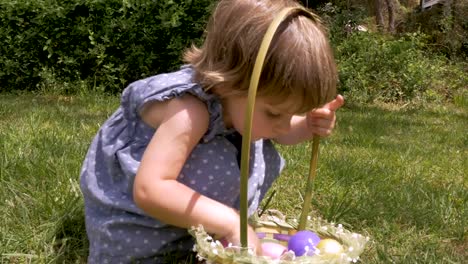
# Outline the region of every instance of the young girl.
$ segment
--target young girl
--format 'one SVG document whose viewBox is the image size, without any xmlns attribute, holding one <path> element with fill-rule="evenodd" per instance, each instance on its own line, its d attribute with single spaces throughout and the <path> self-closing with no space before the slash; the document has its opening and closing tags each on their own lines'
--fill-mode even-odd
<svg viewBox="0 0 468 264">
<path fill-rule="evenodd" d="M 294 0 L 222 0 L 218 4 L 207 27 L 205 42 L 200 49 L 193 47 L 185 53 L 185 60 L 188 64 L 176 72 L 158 75 L 134 82 L 124 90 L 120 107 L 103 125 L 94 139 L 87 154 L 81 173 L 81 188 L 84 196 L 87 234 L 90 242 L 89 263 L 163 263 L 165 255 L 175 252 L 191 252 L 193 241 L 186 229 L 200 224 L 210 233 L 238 245 L 240 241 L 238 208 L 240 175 L 239 162 L 249 80 L 261 40 L 272 20 L 283 8 L 298 5 Z M 284 163 L 271 141 L 281 144 L 295 144 L 311 139 L 313 135 L 328 136 L 335 124 L 335 111 L 344 103 L 341 95 L 334 98 L 337 75 L 333 56 L 325 35 L 319 23 L 303 16 L 295 16 L 286 20 L 276 33 L 268 52 L 259 86 L 254 110 L 249 185 L 249 213 L 254 213 L 265 194 L 282 169 Z M 253 230 L 249 228 L 249 246 L 261 253 L 260 245 Z"/>
</svg>

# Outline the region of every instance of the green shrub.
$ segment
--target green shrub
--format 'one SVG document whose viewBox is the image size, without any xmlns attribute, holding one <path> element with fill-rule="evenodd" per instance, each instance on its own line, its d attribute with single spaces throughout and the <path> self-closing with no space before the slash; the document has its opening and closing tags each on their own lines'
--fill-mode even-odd
<svg viewBox="0 0 468 264">
<path fill-rule="evenodd" d="M 45 90 L 63 94 L 80 92 L 89 88 L 105 92 L 118 93 L 130 82 L 151 75 L 176 69 L 181 63 L 181 52 L 192 43 L 200 43 L 204 27 L 215 0 L 48 0 L 0 0 L 0 80 L 0 91 L 23 90 Z M 386 101 L 405 101 L 417 99 L 436 101 L 448 99 L 463 102 L 466 95 L 463 91 L 468 81 L 466 64 L 454 65 L 443 57 L 434 55 L 433 35 L 414 33 L 393 37 L 372 33 L 349 32 L 344 29 L 346 25 L 355 26 L 368 19 L 367 12 L 361 5 L 346 9 L 344 5 L 324 5 L 318 10 L 330 30 L 331 42 L 335 49 L 340 73 L 340 90 L 350 100 L 359 102 Z M 452 17 L 462 21 L 453 24 L 466 26 L 457 8 Z M 456 28 L 447 17 L 444 25 L 452 31 Z M 462 29 L 457 36 L 465 34 Z"/>
<path fill-rule="evenodd" d="M 400 25 L 399 30 L 403 32 L 422 32 L 426 34 L 430 37 L 430 48 L 435 51 L 453 59 L 468 59 L 468 1 L 458 0 L 453 0 L 440 5 L 435 5 L 429 9 L 422 12 L 409 12 Z"/>
<path fill-rule="evenodd" d="M 172 70 L 180 65 L 181 52 L 192 43 L 200 41 L 206 21 L 211 9 L 212 0 L 158 1 L 148 0 L 0 0 L 0 50 L 2 54 L 0 58 L 0 90 L 35 90 L 44 78 L 52 75 L 55 79 L 66 82 L 85 81 L 96 89 L 111 92 L 118 92 L 131 81 L 157 73 Z"/>
<path fill-rule="evenodd" d="M 405 102 L 415 100 L 450 100 L 460 90 L 465 89 L 468 81 L 468 74 L 461 69 L 462 65 L 452 65 L 444 57 L 425 52 L 427 48 L 427 36 L 423 34 L 412 33 L 396 38 L 373 33 L 358 32 L 341 41 L 336 47 L 336 56 L 339 64 L 340 80 L 340 92 L 346 95 L 349 100 L 356 102 L 372 102 L 376 101 L 395 102 Z"/>
</svg>

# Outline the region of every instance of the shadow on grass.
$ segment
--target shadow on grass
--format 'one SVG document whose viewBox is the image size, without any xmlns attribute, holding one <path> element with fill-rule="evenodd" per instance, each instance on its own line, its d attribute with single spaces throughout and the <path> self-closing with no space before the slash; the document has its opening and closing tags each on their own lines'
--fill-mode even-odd
<svg viewBox="0 0 468 264">
<path fill-rule="evenodd" d="M 55 263 L 86 263 L 88 254 L 88 245 L 89 245 L 85 229 L 84 212 L 78 204 L 74 209 L 63 217 L 57 225 L 55 233 L 55 242 L 54 247 L 56 254 Z"/>
</svg>

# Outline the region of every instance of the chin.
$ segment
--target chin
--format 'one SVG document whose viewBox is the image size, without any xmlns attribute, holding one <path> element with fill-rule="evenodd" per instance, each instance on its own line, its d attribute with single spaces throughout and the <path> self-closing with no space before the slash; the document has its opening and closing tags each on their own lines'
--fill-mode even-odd
<svg viewBox="0 0 468 264">
<path fill-rule="evenodd" d="M 260 137 L 257 137 L 253 136 L 251 138 L 251 142 L 254 142 L 264 138 Z"/>
<path fill-rule="evenodd" d="M 270 137 L 252 137 L 251 141 L 254 142 L 260 140 L 269 140 L 272 138 Z"/>
</svg>

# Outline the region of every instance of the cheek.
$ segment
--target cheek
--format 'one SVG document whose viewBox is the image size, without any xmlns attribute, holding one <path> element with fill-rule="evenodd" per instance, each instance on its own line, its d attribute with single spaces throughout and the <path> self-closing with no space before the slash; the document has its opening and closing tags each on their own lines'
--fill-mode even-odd
<svg viewBox="0 0 468 264">
<path fill-rule="evenodd" d="M 260 110 L 255 109 L 253 114 L 252 123 L 252 140 L 256 140 L 260 138 L 270 137 L 273 123 L 269 118 L 265 116 L 265 113 Z M 245 123 L 245 110 L 242 110 L 238 108 L 235 116 L 232 120 L 234 128 L 243 136 L 245 126 L 244 121 Z"/>
<path fill-rule="evenodd" d="M 252 132 L 259 136 L 265 137 L 270 136 L 266 134 L 270 130 L 271 124 L 271 122 L 262 114 L 256 114 L 255 116 L 254 114 L 253 121 Z"/>
<path fill-rule="evenodd" d="M 232 118 L 232 125 L 241 135 L 243 132 L 245 127 L 244 122 L 244 112 L 242 111 L 238 111 Z"/>
<path fill-rule="evenodd" d="M 252 139 L 257 140 L 258 138 L 259 137 L 264 136 L 263 133 L 265 125 L 265 121 L 254 112 L 254 115 L 252 120 L 251 135 Z M 234 128 L 242 135 L 244 135 L 245 125 L 245 118 L 244 113 L 240 113 L 236 115 L 236 117 L 232 119 L 233 125 Z"/>
<path fill-rule="evenodd" d="M 265 119 L 259 116 L 254 116 L 252 123 L 253 123 L 253 127 L 256 128 L 263 128 L 268 124 Z"/>
</svg>

